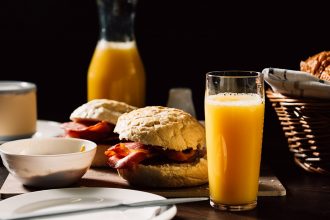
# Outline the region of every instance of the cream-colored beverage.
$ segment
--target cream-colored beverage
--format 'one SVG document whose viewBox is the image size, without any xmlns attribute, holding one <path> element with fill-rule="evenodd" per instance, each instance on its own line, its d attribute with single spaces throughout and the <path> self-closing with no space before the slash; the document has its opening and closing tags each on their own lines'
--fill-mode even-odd
<svg viewBox="0 0 330 220">
<path fill-rule="evenodd" d="M 261 158 L 262 139 L 264 115 L 264 102 L 260 96 L 256 94 L 226 93 L 219 93 L 221 94 L 207 96 L 205 99 L 205 121 L 206 131 L 207 155 L 208 163 L 213 165 L 208 165 L 210 197 L 214 203 L 230 205 L 242 205 L 256 202 L 258 188 L 259 170 Z"/>
<path fill-rule="evenodd" d="M 36 87 L 33 83 L 15 81 L 0 81 L 0 141 L 9 141 L 17 139 L 30 137 L 36 132 L 37 113 Z"/>
</svg>

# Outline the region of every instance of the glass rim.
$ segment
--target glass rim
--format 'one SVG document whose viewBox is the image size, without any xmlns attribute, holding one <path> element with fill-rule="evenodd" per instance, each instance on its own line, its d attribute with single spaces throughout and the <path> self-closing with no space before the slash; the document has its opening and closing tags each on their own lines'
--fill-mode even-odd
<svg viewBox="0 0 330 220">
<path fill-rule="evenodd" d="M 14 94 L 23 93 L 27 93 L 32 91 L 36 91 L 37 86 L 34 83 L 25 81 L 13 81 L 8 80 L 4 81 L 0 81 L 0 94 L 9 94 L 13 93 Z"/>
<path fill-rule="evenodd" d="M 206 73 L 206 76 L 209 77 L 229 78 L 257 78 L 261 76 L 262 74 L 262 73 L 257 71 L 243 70 L 221 70 L 217 71 L 210 71 Z"/>
</svg>

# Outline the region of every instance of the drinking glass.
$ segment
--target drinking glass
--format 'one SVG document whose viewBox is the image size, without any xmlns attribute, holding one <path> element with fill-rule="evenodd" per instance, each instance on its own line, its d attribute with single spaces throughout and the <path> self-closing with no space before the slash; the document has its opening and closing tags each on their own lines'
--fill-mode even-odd
<svg viewBox="0 0 330 220">
<path fill-rule="evenodd" d="M 217 209 L 235 211 L 249 210 L 255 208 L 257 204 L 257 198 L 259 177 L 261 156 L 264 115 L 264 82 L 262 73 L 251 71 L 234 71 L 214 71 L 206 73 L 205 110 L 205 121 L 207 152 L 210 200 L 211 206 Z"/>
</svg>

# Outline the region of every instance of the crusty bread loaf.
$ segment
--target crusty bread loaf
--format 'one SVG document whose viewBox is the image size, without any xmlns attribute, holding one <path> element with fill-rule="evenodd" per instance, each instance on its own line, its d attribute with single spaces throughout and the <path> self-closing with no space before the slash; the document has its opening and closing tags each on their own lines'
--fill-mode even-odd
<svg viewBox="0 0 330 220">
<path fill-rule="evenodd" d="M 118 169 L 119 175 L 128 181 L 131 185 L 154 187 L 180 187 L 195 186 L 204 184 L 208 182 L 207 164 L 207 160 L 205 158 L 201 158 L 198 163 L 165 164 L 159 165 L 147 165 L 147 166 L 140 164 L 137 166 L 130 169 Z"/>
<path fill-rule="evenodd" d="M 70 119 L 74 121 L 84 120 L 99 121 L 105 121 L 112 124 L 116 124 L 118 117 L 124 113 L 129 112 L 135 109 L 136 109 L 136 107 L 126 104 L 126 103 L 113 100 L 103 99 L 94 99 L 82 105 L 75 110 L 74 110 L 70 116 Z"/>
<path fill-rule="evenodd" d="M 142 143 L 148 145 L 161 146 L 167 149 L 181 151 L 188 148 L 197 149 L 205 146 L 205 128 L 193 117 L 190 114 L 178 109 L 159 106 L 147 106 L 149 107 L 140 108 L 124 114 L 120 116 L 116 125 L 114 132 L 119 134 L 119 138 L 122 140 L 128 140 Z"/>
<path fill-rule="evenodd" d="M 321 79 L 326 80 L 330 80 L 330 51 L 323 51 L 310 57 L 304 61 L 300 61 L 300 70 L 306 72 L 310 73 L 315 76 Z"/>
</svg>

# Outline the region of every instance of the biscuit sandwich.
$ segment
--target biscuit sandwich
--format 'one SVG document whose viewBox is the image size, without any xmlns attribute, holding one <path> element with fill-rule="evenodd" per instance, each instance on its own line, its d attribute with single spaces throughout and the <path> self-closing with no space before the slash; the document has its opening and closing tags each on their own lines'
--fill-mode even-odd
<svg viewBox="0 0 330 220">
<path fill-rule="evenodd" d="M 119 142 L 118 134 L 113 132 L 119 116 L 123 114 L 131 111 L 137 108 L 129 105 L 125 103 L 113 100 L 103 99 L 95 99 L 80 106 L 71 113 L 70 118 L 71 122 L 66 122 L 62 124 L 62 127 L 65 131 L 65 136 L 69 137 L 85 139 L 93 141 L 97 143 L 97 151 L 94 159 L 92 163 L 92 167 L 102 167 L 107 166 L 107 157 L 103 154 L 109 147 Z"/>
<path fill-rule="evenodd" d="M 159 106 L 151 106 L 140 108 L 124 114 L 119 117 L 114 132 L 119 134 L 119 138 L 121 142 L 109 148 L 105 153 L 108 158 L 108 163 L 110 167 L 117 169 L 119 175 L 125 179 L 132 185 L 154 187 L 180 187 L 201 185 L 208 182 L 207 166 L 205 142 L 205 129 L 197 120 L 188 113 L 178 109 Z"/>
</svg>

